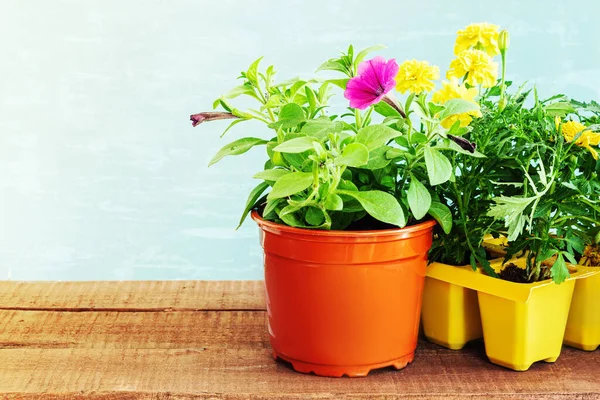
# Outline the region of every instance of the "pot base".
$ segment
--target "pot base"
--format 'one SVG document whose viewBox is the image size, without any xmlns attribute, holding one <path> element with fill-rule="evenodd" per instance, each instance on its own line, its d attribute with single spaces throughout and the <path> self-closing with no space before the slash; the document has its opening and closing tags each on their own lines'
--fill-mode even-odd
<svg viewBox="0 0 600 400">
<path fill-rule="evenodd" d="M 356 365 L 348 366 L 330 365 L 314 364 L 296 360 L 273 352 L 273 356 L 275 360 L 280 359 L 290 363 L 295 371 L 302 373 L 314 373 L 315 375 L 327 377 L 342 377 L 345 375 L 349 377 L 362 377 L 367 376 L 370 371 L 374 369 L 389 367 L 391 366 L 398 370 L 405 368 L 414 358 L 414 352 L 394 360 L 380 363 L 365 365 Z"/>
<path fill-rule="evenodd" d="M 523 372 L 528 370 L 534 363 L 520 364 L 516 364 L 503 360 L 492 358 L 490 356 L 489 360 L 494 364 L 513 370 L 519 372 Z M 558 355 L 557 357 L 551 357 L 540 361 L 548 363 L 554 363 L 558 359 Z"/>
</svg>

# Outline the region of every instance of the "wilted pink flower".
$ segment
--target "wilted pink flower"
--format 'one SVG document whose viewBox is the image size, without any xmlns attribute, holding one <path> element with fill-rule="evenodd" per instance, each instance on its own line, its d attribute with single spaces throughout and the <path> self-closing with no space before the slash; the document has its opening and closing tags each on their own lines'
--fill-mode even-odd
<svg viewBox="0 0 600 400">
<path fill-rule="evenodd" d="M 371 105 L 379 103 L 385 95 L 394 88 L 396 84 L 395 80 L 399 67 L 395 59 L 385 60 L 382 56 L 378 56 L 370 60 L 360 63 L 358 67 L 357 75 L 348 81 L 344 95 L 344 97 L 350 101 L 350 107 L 363 110 Z"/>
<path fill-rule="evenodd" d="M 192 122 L 193 127 L 194 127 L 204 122 L 216 120 L 228 119 L 232 119 L 239 118 L 231 113 L 227 112 L 201 112 L 203 113 L 194 114 L 189 117 Z"/>
</svg>

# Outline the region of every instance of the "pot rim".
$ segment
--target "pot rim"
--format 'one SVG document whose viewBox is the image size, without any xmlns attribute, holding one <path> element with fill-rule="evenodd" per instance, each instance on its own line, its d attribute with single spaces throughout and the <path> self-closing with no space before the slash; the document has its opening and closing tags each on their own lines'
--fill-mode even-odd
<svg viewBox="0 0 600 400">
<path fill-rule="evenodd" d="M 393 236 L 400 234 L 409 234 L 410 236 L 430 229 L 437 224 L 437 221 L 430 219 L 414 225 L 406 226 L 402 228 L 398 228 L 375 230 L 364 230 L 360 231 L 352 230 L 327 230 L 299 228 L 288 226 L 263 219 L 259 214 L 257 210 L 252 210 L 251 217 L 261 228 L 265 228 L 269 230 L 275 230 L 287 233 L 313 236 L 338 237 L 350 237 L 367 238 Z"/>
</svg>

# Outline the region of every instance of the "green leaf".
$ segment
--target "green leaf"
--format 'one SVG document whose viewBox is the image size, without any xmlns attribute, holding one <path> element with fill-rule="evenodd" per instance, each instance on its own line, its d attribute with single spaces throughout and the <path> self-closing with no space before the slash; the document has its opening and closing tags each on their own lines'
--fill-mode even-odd
<svg viewBox="0 0 600 400">
<path fill-rule="evenodd" d="M 354 191 L 358 191 L 358 189 L 356 185 L 350 180 L 342 179 L 339 183 L 337 188 L 338 190 L 342 190 L 349 191 L 347 190 Z"/>
<path fill-rule="evenodd" d="M 227 93 L 222 96 L 223 98 L 230 99 L 235 98 L 241 95 L 248 95 L 252 97 L 257 98 L 254 88 L 251 84 L 247 83 L 244 84 L 236 87 L 232 89 Z"/>
<path fill-rule="evenodd" d="M 563 283 L 566 279 L 570 277 L 569 271 L 566 264 L 562 252 L 558 256 L 551 269 L 551 273 L 553 281 L 558 284 Z"/>
<path fill-rule="evenodd" d="M 387 146 L 383 146 L 369 152 L 369 156 L 368 163 L 360 168 L 372 170 L 376 170 L 384 168 L 392 162 L 387 156 L 388 151 L 393 148 Z"/>
<path fill-rule="evenodd" d="M 428 140 L 427 136 L 424 134 L 417 132 L 416 132 L 412 134 L 411 138 L 411 142 L 417 144 L 426 143 Z"/>
<path fill-rule="evenodd" d="M 320 71 L 325 70 L 339 71 L 347 74 L 349 72 L 347 68 L 341 60 L 337 59 L 331 59 L 322 64 L 317 68 L 316 72 Z"/>
<path fill-rule="evenodd" d="M 428 212 L 439 224 L 444 232 L 444 233 L 449 234 L 452 228 L 453 222 L 451 210 L 445 205 L 437 201 L 433 201 L 430 206 Z"/>
<path fill-rule="evenodd" d="M 430 182 L 432 186 L 444 183 L 449 180 L 452 174 L 452 166 L 449 160 L 442 153 L 435 149 L 428 146 L 424 147 L 424 156 L 429 178 Z"/>
<path fill-rule="evenodd" d="M 443 110 L 445 107 L 441 105 L 436 104 L 432 102 L 429 102 L 428 105 L 430 115 L 435 115 Z"/>
<path fill-rule="evenodd" d="M 286 224 L 293 227 L 297 227 L 302 228 L 307 227 L 301 220 L 296 217 L 295 212 L 299 210 L 301 207 L 289 205 L 282 209 L 279 213 L 279 218 Z"/>
<path fill-rule="evenodd" d="M 372 125 L 361 129 L 356 136 L 355 142 L 364 144 L 370 152 L 371 151 L 387 144 L 391 140 L 402 135 L 402 133 L 384 125 Z"/>
<path fill-rule="evenodd" d="M 222 137 L 234 126 L 239 123 L 249 120 L 248 118 L 243 118 L 239 119 L 236 119 L 229 124 L 229 125 L 224 131 L 221 135 L 220 137 Z"/>
<path fill-rule="evenodd" d="M 381 191 L 376 190 L 372 191 L 362 191 L 357 192 L 353 191 L 338 191 L 338 194 L 342 194 L 356 199 L 367 212 L 373 217 L 383 222 L 402 227 L 406 226 L 406 219 L 402 208 L 394 196 L 388 193 Z"/>
<path fill-rule="evenodd" d="M 347 84 L 350 79 L 348 78 L 344 78 L 340 79 L 335 79 L 327 80 L 326 83 L 330 83 L 344 90 L 346 89 Z"/>
<path fill-rule="evenodd" d="M 275 182 L 282 177 L 290 173 L 290 171 L 285 169 L 270 169 L 262 171 L 261 171 L 257 173 L 252 177 L 256 179 L 261 179 L 267 181 L 271 181 Z"/>
<path fill-rule="evenodd" d="M 308 207 L 305 215 L 305 219 L 308 224 L 312 226 L 318 226 L 324 223 L 325 219 L 323 212 L 321 209 L 314 207 Z"/>
<path fill-rule="evenodd" d="M 343 202 L 342 198 L 338 195 L 334 193 L 331 193 L 326 199 L 325 204 L 325 208 L 328 210 L 339 211 L 343 209 Z"/>
<path fill-rule="evenodd" d="M 276 146 L 273 150 L 283 153 L 302 153 L 309 150 L 314 150 L 313 144 L 316 140 L 314 138 L 306 136 L 302 136 L 288 140 Z"/>
<path fill-rule="evenodd" d="M 471 101 L 460 99 L 451 99 L 444 104 L 445 109 L 441 111 L 437 117 L 440 121 L 450 116 L 474 111 L 478 111 L 480 108 L 478 104 Z"/>
<path fill-rule="evenodd" d="M 248 214 L 254 207 L 257 201 L 259 200 L 263 193 L 269 186 L 266 182 L 261 182 L 252 190 L 247 199 L 246 205 L 236 230 L 242 225 L 246 218 Z"/>
<path fill-rule="evenodd" d="M 543 106 L 549 116 L 558 116 L 562 118 L 566 117 L 569 113 L 575 113 L 576 111 L 572 104 L 568 102 L 557 102 Z"/>
<path fill-rule="evenodd" d="M 312 137 L 316 138 L 319 140 L 324 140 L 329 133 L 337 133 L 341 132 L 342 128 L 341 124 L 331 121 L 327 116 L 323 116 L 316 119 L 310 120 L 302 127 L 301 133 L 305 134 Z"/>
<path fill-rule="evenodd" d="M 355 59 L 354 62 L 355 67 L 359 67 L 358 66 L 368 54 L 374 51 L 382 50 L 386 48 L 386 46 L 378 44 L 379 45 L 374 45 L 366 48 L 362 50 L 357 54 Z"/>
<path fill-rule="evenodd" d="M 283 199 L 276 199 L 274 200 L 268 201 L 263 211 L 263 218 L 265 218 L 270 214 L 275 211 L 277 207 L 281 202 L 286 201 Z"/>
<path fill-rule="evenodd" d="M 438 150 L 450 150 L 467 155 L 478 158 L 485 158 L 485 155 L 476 150 L 472 153 L 466 150 L 465 150 L 456 143 L 449 139 L 445 138 L 438 141 L 435 146 L 431 147 Z"/>
<path fill-rule="evenodd" d="M 282 106 L 286 103 L 285 102 L 282 96 L 277 94 L 274 94 L 269 97 L 267 101 L 261 108 L 261 110 L 264 110 L 272 108 L 277 108 Z"/>
<path fill-rule="evenodd" d="M 209 167 L 219 161 L 226 156 L 233 155 L 239 155 L 244 153 L 251 149 L 254 146 L 266 144 L 268 141 L 258 138 L 249 137 L 245 138 L 242 138 L 228 144 L 219 150 L 212 160 L 209 163 Z"/>
<path fill-rule="evenodd" d="M 344 165 L 352 167 L 360 167 L 368 163 L 369 157 L 369 151 L 366 146 L 360 143 L 352 143 L 344 147 L 340 156 L 336 157 L 334 161 L 336 165 Z"/>
<path fill-rule="evenodd" d="M 491 207 L 487 213 L 487 216 L 493 217 L 496 219 L 504 219 L 505 225 L 508 229 L 508 241 L 515 241 L 521 233 L 527 221 L 527 217 L 523 215 L 526 208 L 538 197 L 512 197 L 500 196 L 493 199 L 496 204 Z"/>
<path fill-rule="evenodd" d="M 246 78 L 250 81 L 254 83 L 256 83 L 258 79 L 258 73 L 257 75 L 258 66 L 263 57 L 260 57 L 251 64 L 246 73 Z"/>
<path fill-rule="evenodd" d="M 375 113 L 376 112 L 385 117 L 401 117 L 401 114 L 393 107 L 387 103 L 382 101 L 378 103 L 374 106 Z"/>
<path fill-rule="evenodd" d="M 306 86 L 305 89 L 306 96 L 311 112 L 315 110 L 317 106 L 317 100 L 316 96 L 314 92 L 310 87 Z"/>
<path fill-rule="evenodd" d="M 423 184 L 410 173 L 411 178 L 411 182 L 409 188 L 407 192 L 407 198 L 409 206 L 412 212 L 414 217 L 418 220 L 422 219 L 428 212 L 430 208 L 432 200 L 431 199 L 431 195 Z"/>
<path fill-rule="evenodd" d="M 269 124 L 268 126 L 275 129 L 280 128 L 286 129 L 293 128 L 305 121 L 305 117 L 304 112 L 301 106 L 297 104 L 293 103 L 289 103 L 284 106 L 280 110 L 277 122 Z"/>
<path fill-rule="evenodd" d="M 272 190 L 268 196 L 268 200 L 273 200 L 273 199 L 286 197 L 300 192 L 310 187 L 313 182 L 313 174 L 304 172 L 292 172 L 280 178 L 274 185 Z"/>
</svg>

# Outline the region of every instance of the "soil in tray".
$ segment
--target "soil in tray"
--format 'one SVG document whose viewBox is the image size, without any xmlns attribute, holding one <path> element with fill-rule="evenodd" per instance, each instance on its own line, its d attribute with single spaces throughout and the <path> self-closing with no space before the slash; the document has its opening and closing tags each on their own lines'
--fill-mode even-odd
<svg viewBox="0 0 600 400">
<path fill-rule="evenodd" d="M 506 264 L 499 274 L 499 278 L 508 281 L 516 283 L 535 283 L 528 275 L 526 269 L 520 268 L 513 263 L 508 263 L 510 264 Z M 550 268 L 544 265 L 543 264 L 539 282 L 547 279 L 551 279 L 551 275 Z"/>
</svg>

